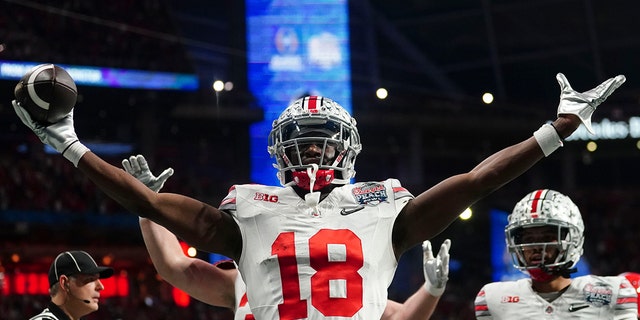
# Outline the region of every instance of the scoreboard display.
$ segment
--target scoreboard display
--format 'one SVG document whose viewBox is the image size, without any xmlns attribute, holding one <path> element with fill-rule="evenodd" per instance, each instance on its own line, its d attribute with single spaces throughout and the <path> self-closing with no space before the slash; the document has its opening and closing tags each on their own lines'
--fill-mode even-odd
<svg viewBox="0 0 640 320">
<path fill-rule="evenodd" d="M 250 134 L 251 162 L 251 182 L 269 185 L 280 185 L 267 150 L 267 141 L 273 120 L 293 101 L 305 95 L 321 95 L 332 99 L 351 112 L 351 90 L 348 4 L 347 0 L 284 0 L 278 1 L 246 0 L 246 17 L 248 76 L 249 89 L 264 112 L 264 120 L 252 125 Z"/>
</svg>

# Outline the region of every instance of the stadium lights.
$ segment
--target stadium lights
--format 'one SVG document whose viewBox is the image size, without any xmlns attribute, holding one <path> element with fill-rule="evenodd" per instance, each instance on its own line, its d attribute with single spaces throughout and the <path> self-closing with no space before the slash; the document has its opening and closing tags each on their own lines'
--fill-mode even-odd
<svg viewBox="0 0 640 320">
<path fill-rule="evenodd" d="M 224 82 L 219 80 L 217 80 L 213 82 L 212 87 L 215 92 L 219 92 L 223 90 L 225 86 Z"/>
<path fill-rule="evenodd" d="M 471 218 L 472 216 L 472 211 L 470 207 L 466 209 L 460 214 L 460 218 L 463 220 L 467 220 Z"/>
<path fill-rule="evenodd" d="M 490 92 L 489 94 L 488 92 L 483 94 L 482 99 L 485 104 L 490 104 L 494 101 L 494 97 Z"/>
<path fill-rule="evenodd" d="M 376 90 L 376 95 L 378 99 L 382 100 L 386 99 L 388 95 L 388 91 L 384 88 L 380 88 Z"/>
</svg>

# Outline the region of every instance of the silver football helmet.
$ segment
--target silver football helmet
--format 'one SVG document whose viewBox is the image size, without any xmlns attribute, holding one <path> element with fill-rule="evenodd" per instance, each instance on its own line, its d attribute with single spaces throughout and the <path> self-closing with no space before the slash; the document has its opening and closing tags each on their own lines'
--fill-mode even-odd
<svg viewBox="0 0 640 320">
<path fill-rule="evenodd" d="M 318 190 L 330 184 L 347 184 L 355 174 L 354 166 L 356 157 L 362 148 L 355 120 L 342 106 L 330 99 L 318 96 L 308 96 L 297 100 L 287 107 L 273 123 L 268 142 L 268 151 L 271 156 L 277 158 L 274 167 L 278 169 L 278 177 L 282 185 L 290 185 L 295 184 L 305 189 Z M 318 164 L 303 163 L 301 155 L 305 147 L 313 144 L 322 150 Z"/>
<path fill-rule="evenodd" d="M 532 191 L 516 204 L 512 212 L 508 217 L 508 224 L 505 228 L 506 244 L 511 255 L 514 266 L 521 271 L 530 275 L 535 279 L 537 275 L 554 273 L 573 268 L 579 260 L 583 252 L 584 234 L 584 226 L 579 209 L 567 196 L 556 191 L 547 189 Z M 556 234 L 555 240 L 547 242 L 524 242 L 522 238 L 523 229 L 542 226 L 556 227 Z M 544 261 L 537 265 L 528 265 L 524 255 L 524 250 L 536 248 L 541 249 L 543 253 L 556 248 L 558 253 L 554 261 Z"/>
</svg>

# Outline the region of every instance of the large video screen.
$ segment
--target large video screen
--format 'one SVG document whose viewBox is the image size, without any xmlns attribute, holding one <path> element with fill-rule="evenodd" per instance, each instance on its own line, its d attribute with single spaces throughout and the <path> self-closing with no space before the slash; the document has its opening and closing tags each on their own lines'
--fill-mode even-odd
<svg viewBox="0 0 640 320">
<path fill-rule="evenodd" d="M 348 4 L 346 0 L 284 0 L 278 1 L 246 0 L 246 15 L 248 70 L 248 80 L 249 88 L 264 112 L 264 120 L 251 126 L 251 177 L 254 183 L 273 185 L 279 185 L 272 163 L 267 151 L 267 140 L 273 120 L 294 100 L 305 95 L 321 95 L 333 99 L 351 112 L 351 89 L 348 14 Z"/>
<path fill-rule="evenodd" d="M 185 74 L 125 69 L 118 69 L 102 67 L 70 65 L 57 64 L 66 70 L 78 85 L 120 88 L 193 91 L 197 90 L 199 85 L 197 76 L 190 74 Z M 19 80 L 25 74 L 34 67 L 45 62 L 17 61 L 0 61 L 0 79 L 11 80 Z"/>
</svg>

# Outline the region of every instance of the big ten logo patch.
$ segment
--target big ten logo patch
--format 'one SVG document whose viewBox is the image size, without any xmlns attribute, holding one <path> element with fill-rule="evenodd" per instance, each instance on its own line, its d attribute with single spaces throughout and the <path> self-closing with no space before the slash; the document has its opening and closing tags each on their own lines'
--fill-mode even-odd
<svg viewBox="0 0 640 320">
<path fill-rule="evenodd" d="M 256 193 L 254 197 L 254 200 L 269 202 L 273 203 L 277 203 L 278 201 L 278 196 L 276 195 L 271 195 L 263 193 L 257 192 Z"/>
<path fill-rule="evenodd" d="M 516 303 L 520 302 L 520 297 L 518 296 L 502 296 L 501 303 Z"/>
</svg>

